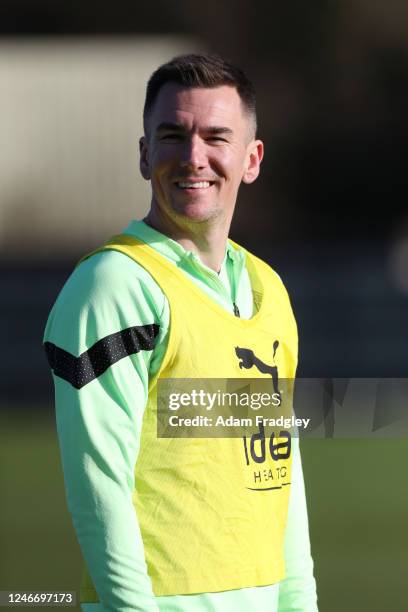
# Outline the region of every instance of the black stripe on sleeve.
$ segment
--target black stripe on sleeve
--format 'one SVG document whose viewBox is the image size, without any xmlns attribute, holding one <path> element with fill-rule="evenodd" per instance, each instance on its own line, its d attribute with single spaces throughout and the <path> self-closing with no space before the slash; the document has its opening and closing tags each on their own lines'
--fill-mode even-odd
<svg viewBox="0 0 408 612">
<path fill-rule="evenodd" d="M 50 342 L 45 342 L 44 346 L 49 364 L 55 375 L 64 379 L 77 389 L 81 388 L 104 373 L 112 365 L 126 357 L 144 350 L 150 351 L 154 349 L 159 331 L 159 325 L 155 324 L 131 327 L 109 335 L 98 341 L 88 350 L 77 357 Z"/>
</svg>

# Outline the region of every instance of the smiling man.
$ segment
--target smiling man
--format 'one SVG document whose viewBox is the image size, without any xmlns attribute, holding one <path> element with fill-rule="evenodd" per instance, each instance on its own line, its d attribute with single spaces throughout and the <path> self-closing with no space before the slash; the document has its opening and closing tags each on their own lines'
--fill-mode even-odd
<svg viewBox="0 0 408 612">
<path fill-rule="evenodd" d="M 256 436 L 263 453 L 256 452 L 254 439 L 159 438 L 156 431 L 158 379 L 235 378 L 270 377 L 275 387 L 279 378 L 294 378 L 297 360 L 297 331 L 288 296 L 280 279 L 268 265 L 227 239 L 241 182 L 252 183 L 258 176 L 263 155 L 263 143 L 256 138 L 255 97 L 251 83 L 241 70 L 217 56 L 183 55 L 158 68 L 148 83 L 144 113 L 144 135 L 140 140 L 140 167 L 143 177 L 152 183 L 151 207 L 144 221 L 132 221 L 122 233 L 82 260 L 62 290 L 49 316 L 44 341 L 55 384 L 57 426 L 69 508 L 84 559 L 81 599 L 83 610 L 210 612 L 317 612 L 316 592 L 309 540 L 307 514 L 298 440 L 281 431 L 284 441 L 275 446 L 271 437 L 266 450 L 263 427 Z"/>
<path fill-rule="evenodd" d="M 212 88 L 187 88 L 171 81 L 164 84 L 152 108 L 147 107 L 145 113 L 145 126 L 146 136 L 141 139 L 141 171 L 145 179 L 151 180 L 153 194 L 151 208 L 146 221 L 153 227 L 181 243 L 186 248 L 199 254 L 201 261 L 218 272 L 225 254 L 226 242 L 241 182 L 251 183 L 257 178 L 263 154 L 263 143 L 255 138 L 255 120 L 253 102 L 249 101 L 250 107 L 246 108 L 236 88 L 231 85 L 223 85 Z M 249 85 L 246 95 L 250 96 Z"/>
</svg>

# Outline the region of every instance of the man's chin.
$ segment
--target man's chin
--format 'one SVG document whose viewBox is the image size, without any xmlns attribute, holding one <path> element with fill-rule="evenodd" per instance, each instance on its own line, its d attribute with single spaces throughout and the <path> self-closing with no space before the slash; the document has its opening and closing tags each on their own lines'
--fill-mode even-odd
<svg viewBox="0 0 408 612">
<path fill-rule="evenodd" d="M 193 204 L 185 205 L 177 207 L 176 212 L 178 217 L 186 222 L 197 223 L 202 223 L 209 222 L 215 219 L 219 216 L 219 212 L 214 206 L 202 205 L 198 203 Z"/>
</svg>

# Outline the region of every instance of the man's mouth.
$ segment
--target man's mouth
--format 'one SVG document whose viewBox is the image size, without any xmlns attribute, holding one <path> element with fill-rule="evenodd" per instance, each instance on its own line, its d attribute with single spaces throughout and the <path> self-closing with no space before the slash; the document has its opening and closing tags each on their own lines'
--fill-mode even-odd
<svg viewBox="0 0 408 612">
<path fill-rule="evenodd" d="M 212 181 L 179 181 L 175 183 L 178 188 L 181 189 L 206 189 L 212 186 L 215 183 Z"/>
</svg>

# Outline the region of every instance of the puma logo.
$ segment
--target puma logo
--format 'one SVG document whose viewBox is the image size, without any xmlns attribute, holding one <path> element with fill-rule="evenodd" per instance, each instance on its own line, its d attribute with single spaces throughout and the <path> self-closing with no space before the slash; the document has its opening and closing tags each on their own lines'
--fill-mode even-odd
<svg viewBox="0 0 408 612">
<path fill-rule="evenodd" d="M 272 354 L 273 365 L 267 364 L 258 358 L 251 349 L 240 347 L 235 347 L 235 351 L 236 355 L 239 360 L 239 367 L 241 368 L 250 369 L 255 366 L 260 373 L 264 374 L 268 374 L 271 376 L 275 393 L 279 394 L 278 385 L 278 368 L 275 364 L 275 357 L 276 351 L 279 346 L 279 341 L 275 340 L 273 344 L 273 356 Z"/>
</svg>

